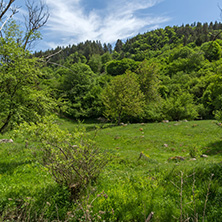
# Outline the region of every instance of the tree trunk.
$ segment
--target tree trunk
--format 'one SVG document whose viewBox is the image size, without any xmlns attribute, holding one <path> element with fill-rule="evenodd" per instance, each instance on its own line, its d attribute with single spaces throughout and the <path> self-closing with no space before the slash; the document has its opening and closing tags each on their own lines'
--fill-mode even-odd
<svg viewBox="0 0 222 222">
<path fill-rule="evenodd" d="M 11 111 L 8 115 L 8 116 L 5 121 L 5 122 L 1 128 L 0 129 L 0 134 L 3 134 L 4 130 L 6 129 L 9 124 L 10 120 L 12 116 L 12 115 Z"/>
</svg>

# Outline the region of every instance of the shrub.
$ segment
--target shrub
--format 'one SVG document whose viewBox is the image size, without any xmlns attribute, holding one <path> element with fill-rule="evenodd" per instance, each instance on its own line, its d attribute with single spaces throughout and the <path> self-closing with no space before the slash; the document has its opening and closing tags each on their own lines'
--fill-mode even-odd
<svg viewBox="0 0 222 222">
<path fill-rule="evenodd" d="M 68 187 L 72 195 L 72 199 L 76 198 L 87 186 L 92 181 L 96 179 L 107 162 L 107 158 L 106 157 L 95 144 L 93 140 L 87 135 L 85 129 L 77 129 L 72 133 L 66 130 L 61 130 L 54 120 L 48 118 L 41 122 L 34 124 L 23 123 L 17 132 L 26 140 L 26 143 L 30 141 L 35 141 L 38 149 L 37 152 L 40 152 L 40 160 L 44 166 L 48 169 L 58 184 L 65 185 Z"/>
</svg>

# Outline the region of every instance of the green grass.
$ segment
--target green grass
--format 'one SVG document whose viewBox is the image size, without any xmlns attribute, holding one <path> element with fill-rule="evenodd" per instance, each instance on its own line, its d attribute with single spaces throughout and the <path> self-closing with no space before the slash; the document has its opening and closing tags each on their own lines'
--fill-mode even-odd
<svg viewBox="0 0 222 222">
<path fill-rule="evenodd" d="M 199 215 L 199 221 L 202 219 L 210 175 L 214 174 L 210 190 L 209 199 L 207 203 L 205 221 L 222 221 L 221 215 L 222 209 L 220 205 L 222 198 L 222 130 L 213 120 L 201 121 L 159 123 L 139 124 L 130 124 L 126 126 L 115 126 L 96 123 L 83 123 L 90 135 L 96 134 L 94 130 L 100 126 L 95 139 L 98 147 L 110 153 L 111 160 L 104 170 L 97 182 L 97 193 L 93 194 L 92 199 L 98 193 L 104 190 L 108 197 L 98 198 L 93 204 L 93 212 L 105 211 L 101 218 L 107 221 L 145 221 L 145 217 L 153 210 L 154 214 L 153 221 L 178 221 L 181 213 L 180 204 L 180 191 L 181 172 L 183 172 L 183 219 L 185 220 L 188 216 L 192 217 L 195 208 Z M 24 143 L 20 142 L 19 138 L 12 144 L 0 144 L 0 213 L 9 214 L 11 208 L 25 206 L 24 203 L 32 205 L 30 212 L 33 222 L 37 211 L 38 215 L 43 214 L 45 218 L 52 219 L 64 218 L 67 212 L 72 209 L 66 189 L 57 185 L 47 171 L 37 162 L 36 155 L 32 149 L 26 148 Z M 71 132 L 77 127 L 77 123 L 63 119 L 57 120 L 61 128 L 66 128 Z M 170 158 L 178 156 L 183 157 L 185 161 L 170 160 Z M 194 205 L 192 188 L 195 180 L 195 198 L 196 208 Z M 200 157 L 201 154 L 207 154 L 207 158 Z M 192 160 L 191 154 L 196 156 L 196 160 Z M 3 138 L 10 138 L 10 133 Z M 195 172 L 195 178 L 191 175 Z"/>
</svg>

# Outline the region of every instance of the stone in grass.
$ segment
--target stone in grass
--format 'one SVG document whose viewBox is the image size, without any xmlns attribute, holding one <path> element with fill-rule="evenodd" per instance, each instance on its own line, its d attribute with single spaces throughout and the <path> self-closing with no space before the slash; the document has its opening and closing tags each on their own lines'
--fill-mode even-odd
<svg viewBox="0 0 222 222">
<path fill-rule="evenodd" d="M 203 155 L 200 155 L 200 157 L 205 158 L 209 157 L 205 154 L 201 154 Z"/>
<path fill-rule="evenodd" d="M 196 158 L 191 158 L 190 161 L 196 161 Z"/>
<path fill-rule="evenodd" d="M 11 139 L 0 139 L 0 143 L 13 143 L 13 140 Z"/>
<path fill-rule="evenodd" d="M 167 160 L 170 161 L 183 161 L 186 159 L 184 157 L 178 156 L 173 156 L 175 157 L 171 157 Z"/>
</svg>

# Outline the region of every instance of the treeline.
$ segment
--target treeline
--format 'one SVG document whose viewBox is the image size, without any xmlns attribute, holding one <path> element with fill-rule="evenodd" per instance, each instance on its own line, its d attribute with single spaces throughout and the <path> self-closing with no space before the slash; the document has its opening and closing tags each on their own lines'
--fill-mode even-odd
<svg viewBox="0 0 222 222">
<path fill-rule="evenodd" d="M 139 34 L 133 38 L 129 39 L 124 43 L 119 39 L 117 41 L 114 47 L 114 49 L 110 43 L 106 44 L 106 43 L 103 44 L 99 41 L 89 41 L 83 42 L 76 45 L 70 45 L 66 47 L 57 46 L 57 48 L 44 51 L 35 52 L 34 55 L 37 57 L 45 56 L 53 54 L 61 50 L 61 52 L 53 57 L 51 61 L 58 62 L 64 62 L 69 55 L 76 53 L 83 55 L 88 59 L 94 54 L 102 55 L 108 52 L 110 53 L 115 52 L 115 58 L 120 59 L 126 57 L 134 57 L 132 58 L 138 61 L 141 61 L 146 58 L 154 56 L 150 51 L 157 51 L 169 45 L 173 48 L 178 44 L 182 44 L 185 46 L 190 43 L 193 43 L 197 46 L 201 46 L 204 42 L 213 41 L 217 39 L 222 39 L 222 34 L 218 31 L 222 30 L 222 23 L 216 21 L 215 24 L 214 22 L 201 24 L 200 22 L 196 23 L 183 25 L 179 27 L 177 26 L 170 27 L 168 26 L 163 29 L 159 29 L 148 32 L 143 34 Z M 122 55 L 117 55 L 116 53 L 120 53 Z M 138 55 L 142 52 L 142 55 Z"/>
<path fill-rule="evenodd" d="M 188 119 L 204 119 L 213 118 L 215 114 L 221 107 L 221 94 L 222 90 L 221 83 L 222 62 L 221 55 L 222 37 L 221 33 L 222 23 L 214 22 L 216 23 L 204 24 L 199 23 L 177 27 L 167 27 L 164 29 L 158 29 L 144 34 L 140 34 L 124 43 L 118 39 L 114 48 L 109 44 L 102 45 L 99 41 L 89 41 L 64 48 L 58 47 L 54 50 L 35 53 L 36 57 L 46 57 L 54 54 L 42 70 L 47 83 L 51 90 L 51 95 L 57 102 L 58 113 L 73 118 L 94 118 L 102 116 L 117 121 L 160 121 L 163 119 L 175 120 Z M 138 94 L 142 93 L 140 105 L 136 108 L 132 106 L 128 109 L 127 101 L 137 99 L 131 96 L 136 89 L 131 86 L 139 83 Z M 109 104 L 104 100 L 112 97 L 114 93 L 116 94 L 116 104 L 111 98 Z M 122 86 L 119 82 L 119 88 L 112 85 L 117 84 L 116 79 L 122 77 Z M 125 81 L 124 78 L 129 78 L 130 75 L 134 82 Z M 107 87 L 110 87 L 119 92 L 107 91 Z M 127 95 L 130 97 L 124 96 L 126 86 L 128 88 Z M 128 110 L 135 110 L 133 113 Z M 135 112 L 142 109 L 142 112 Z M 117 95 L 122 95 L 121 99 Z"/>
</svg>

